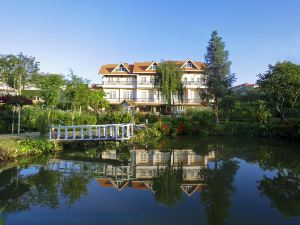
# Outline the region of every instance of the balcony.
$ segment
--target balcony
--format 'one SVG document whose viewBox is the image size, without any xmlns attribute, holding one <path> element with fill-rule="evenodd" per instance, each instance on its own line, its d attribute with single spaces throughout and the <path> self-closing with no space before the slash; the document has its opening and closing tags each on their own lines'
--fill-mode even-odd
<svg viewBox="0 0 300 225">
<path fill-rule="evenodd" d="M 125 100 L 130 100 L 135 102 L 136 103 L 152 103 L 167 104 L 167 102 L 166 101 L 162 99 L 148 98 L 107 98 L 107 100 L 111 103 L 120 103 Z M 203 100 L 199 99 L 183 99 L 183 102 L 182 102 L 177 99 L 175 99 L 174 102 L 176 104 L 202 104 Z"/>
<path fill-rule="evenodd" d="M 138 83 L 135 81 L 103 81 L 103 85 L 135 85 Z"/>
<path fill-rule="evenodd" d="M 204 82 L 198 81 L 183 81 L 183 85 L 188 86 L 198 86 L 199 87 L 204 86 Z"/>
</svg>

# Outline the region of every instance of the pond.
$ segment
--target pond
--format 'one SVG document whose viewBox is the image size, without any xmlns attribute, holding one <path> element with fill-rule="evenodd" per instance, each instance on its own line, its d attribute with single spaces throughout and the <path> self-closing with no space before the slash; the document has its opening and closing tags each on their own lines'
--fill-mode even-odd
<svg viewBox="0 0 300 225">
<path fill-rule="evenodd" d="M 59 154 L 44 156 L 37 159 L 23 160 L 6 167 L 0 174 L 0 224 L 15 225 L 35 224 L 39 225 L 56 224 L 103 224 L 107 225 L 114 224 L 157 224 L 181 224 L 240 225 L 268 224 L 277 225 L 300 224 L 300 153 L 299 144 L 280 141 L 268 141 L 263 139 L 215 138 L 206 139 L 182 137 L 174 140 L 163 140 L 158 143 L 146 146 L 137 146 L 111 143 L 88 149 L 67 151 Z"/>
</svg>

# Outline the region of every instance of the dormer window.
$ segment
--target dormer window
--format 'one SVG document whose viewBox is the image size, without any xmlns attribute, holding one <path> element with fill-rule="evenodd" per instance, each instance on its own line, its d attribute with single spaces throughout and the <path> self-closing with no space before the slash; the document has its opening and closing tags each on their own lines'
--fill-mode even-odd
<svg viewBox="0 0 300 225">
<path fill-rule="evenodd" d="M 126 72 L 126 70 L 123 66 L 120 66 L 114 70 L 117 72 Z"/>
<path fill-rule="evenodd" d="M 187 62 L 184 67 L 187 68 L 193 68 L 193 64 L 191 62 Z"/>
<path fill-rule="evenodd" d="M 157 65 L 154 64 L 150 66 L 149 69 L 150 70 L 156 70 L 157 69 Z"/>
</svg>

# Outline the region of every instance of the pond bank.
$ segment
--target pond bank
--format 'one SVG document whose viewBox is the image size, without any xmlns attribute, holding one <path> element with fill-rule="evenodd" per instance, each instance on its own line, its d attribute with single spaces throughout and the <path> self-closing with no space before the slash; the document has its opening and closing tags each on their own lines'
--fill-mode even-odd
<svg viewBox="0 0 300 225">
<path fill-rule="evenodd" d="M 60 150 L 61 148 L 58 144 L 50 141 L 46 139 L 37 137 L 38 136 L 32 136 L 24 135 L 24 134 L 19 136 L 13 135 L 1 135 L 0 138 L 0 162 L 12 160 L 20 157 L 27 156 L 32 156 L 46 153 L 51 151 Z"/>
</svg>

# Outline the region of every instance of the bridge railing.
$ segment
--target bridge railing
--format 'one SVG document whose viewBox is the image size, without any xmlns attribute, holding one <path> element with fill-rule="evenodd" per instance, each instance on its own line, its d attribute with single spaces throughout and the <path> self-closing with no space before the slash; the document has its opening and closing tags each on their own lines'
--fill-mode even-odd
<svg viewBox="0 0 300 225">
<path fill-rule="evenodd" d="M 125 140 L 130 139 L 133 135 L 133 124 L 106 124 L 104 125 L 84 125 L 62 126 L 55 126 L 50 128 L 49 133 L 49 139 L 52 140 L 109 140 Z"/>
</svg>

